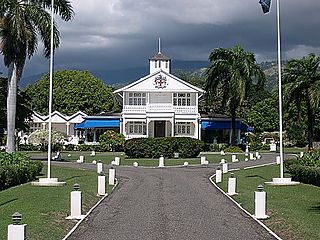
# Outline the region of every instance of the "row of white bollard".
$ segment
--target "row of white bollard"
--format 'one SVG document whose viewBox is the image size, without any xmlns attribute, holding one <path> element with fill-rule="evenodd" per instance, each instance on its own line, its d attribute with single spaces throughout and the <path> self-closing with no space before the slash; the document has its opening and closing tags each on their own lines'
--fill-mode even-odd
<svg viewBox="0 0 320 240">
<path fill-rule="evenodd" d="M 263 186 L 259 185 L 257 189 L 254 193 L 255 208 L 254 217 L 258 219 L 264 219 L 268 218 L 267 214 L 266 213 L 266 193 L 267 192 L 263 191 Z M 215 182 L 217 183 L 221 183 L 223 179 L 223 174 L 228 172 L 228 165 L 223 158 L 221 161 L 222 167 L 222 171 L 219 166 L 216 171 L 215 178 Z M 228 180 L 228 189 L 227 193 L 230 197 L 231 196 L 238 194 L 236 191 L 237 182 L 233 172 L 231 175 Z"/>
</svg>

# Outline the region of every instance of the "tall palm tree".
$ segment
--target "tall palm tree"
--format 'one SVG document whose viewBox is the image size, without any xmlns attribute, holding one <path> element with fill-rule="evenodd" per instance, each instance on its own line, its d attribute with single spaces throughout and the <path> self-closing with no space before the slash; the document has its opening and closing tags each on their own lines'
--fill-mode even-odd
<svg viewBox="0 0 320 240">
<path fill-rule="evenodd" d="M 210 65 L 207 69 L 206 74 L 207 80 L 206 85 L 207 97 L 212 98 L 218 95 L 222 96 L 222 106 L 229 108 L 232 120 L 231 125 L 232 130 L 231 137 L 231 144 L 236 145 L 236 111 L 243 103 L 247 97 L 248 91 L 254 80 L 257 85 L 261 87 L 264 87 L 265 76 L 262 70 L 257 64 L 253 53 L 247 52 L 237 45 L 235 47 L 227 49 L 221 48 L 214 49 L 209 56 Z"/>
<path fill-rule="evenodd" d="M 0 9 L 0 51 L 4 58 L 4 63 L 8 70 L 8 85 L 7 108 L 7 152 L 11 152 L 15 151 L 15 127 L 17 88 L 17 84 L 21 78 L 26 58 L 31 58 L 35 53 L 37 49 L 39 36 L 44 46 L 44 54 L 47 58 L 50 54 L 50 32 L 51 16 L 46 10 L 51 9 L 51 0 L 1 0 Z M 55 0 L 54 11 L 57 14 L 65 21 L 71 20 L 74 14 L 69 0 Z M 60 36 L 55 22 L 54 27 L 54 48 L 58 47 L 60 43 Z"/>
<path fill-rule="evenodd" d="M 286 103 L 294 103 L 297 107 L 299 116 L 301 114 L 301 110 L 303 105 L 307 108 L 308 149 L 313 149 L 313 140 L 314 132 L 315 114 L 318 109 L 320 100 L 320 72 L 319 74 L 320 58 L 313 53 L 299 60 L 293 59 L 288 61 L 284 69 L 284 74 L 283 78 L 284 84 L 283 86 L 284 90 L 284 95 Z"/>
</svg>

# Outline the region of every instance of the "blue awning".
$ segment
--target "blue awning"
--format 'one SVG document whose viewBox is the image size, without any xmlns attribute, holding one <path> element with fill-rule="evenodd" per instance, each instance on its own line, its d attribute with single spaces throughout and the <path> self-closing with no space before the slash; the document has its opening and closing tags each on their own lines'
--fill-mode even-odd
<svg viewBox="0 0 320 240">
<path fill-rule="evenodd" d="M 73 128 L 78 129 L 82 129 L 99 128 L 120 128 L 120 120 L 118 119 L 87 119 L 81 123 L 78 124 Z"/>
<path fill-rule="evenodd" d="M 231 121 L 222 121 L 206 120 L 202 120 L 201 123 L 201 128 L 204 130 L 216 130 L 227 129 L 231 129 Z M 239 121 L 236 121 L 236 129 L 240 129 L 243 131 L 253 131 L 253 128 Z"/>
</svg>

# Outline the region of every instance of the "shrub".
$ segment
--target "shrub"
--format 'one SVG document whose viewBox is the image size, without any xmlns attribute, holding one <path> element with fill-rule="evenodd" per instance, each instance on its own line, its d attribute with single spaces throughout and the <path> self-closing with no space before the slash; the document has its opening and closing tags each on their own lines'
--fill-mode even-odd
<svg viewBox="0 0 320 240">
<path fill-rule="evenodd" d="M 220 152 L 220 151 L 225 149 L 229 145 L 221 143 L 219 144 L 210 144 L 209 149 L 211 152 Z"/>
<path fill-rule="evenodd" d="M 243 151 L 240 147 L 236 146 L 231 146 L 224 149 L 225 152 L 234 153 L 242 153 Z"/>
<path fill-rule="evenodd" d="M 23 154 L 19 153 L 11 153 L 13 154 L 5 153 L 0 153 L 0 190 L 6 189 L 10 187 L 25 183 L 31 181 L 35 179 L 37 175 L 39 175 L 43 167 L 43 163 L 39 161 L 31 161 L 29 157 Z"/>
<path fill-rule="evenodd" d="M 308 184 L 312 184 L 318 186 L 320 186 L 320 151 L 314 151 L 316 152 L 305 154 L 302 158 L 291 160 L 286 160 L 284 164 L 288 171 L 291 175 L 293 180 L 295 180 Z"/>
<path fill-rule="evenodd" d="M 133 158 L 157 158 L 162 155 L 166 157 L 172 158 L 175 152 L 178 152 L 180 157 L 185 158 L 198 156 L 201 151 L 202 151 L 204 147 L 204 143 L 201 141 L 196 139 L 185 137 L 169 137 L 167 138 L 136 138 L 128 140 L 125 143 L 124 150 L 127 156 Z"/>
<path fill-rule="evenodd" d="M 123 151 L 125 142 L 125 138 L 124 135 L 111 130 L 109 130 L 99 136 L 99 143 L 101 147 L 101 150 L 105 152 L 108 151 Z"/>
<path fill-rule="evenodd" d="M 28 139 L 28 143 L 33 145 L 40 146 L 41 150 L 45 151 L 47 150 L 48 142 L 48 137 L 49 133 L 48 130 L 38 130 L 32 133 L 31 133 Z M 66 134 L 63 133 L 55 130 L 53 128 L 51 136 L 52 150 L 55 151 L 62 150 L 62 144 L 63 142 L 66 138 Z"/>
</svg>

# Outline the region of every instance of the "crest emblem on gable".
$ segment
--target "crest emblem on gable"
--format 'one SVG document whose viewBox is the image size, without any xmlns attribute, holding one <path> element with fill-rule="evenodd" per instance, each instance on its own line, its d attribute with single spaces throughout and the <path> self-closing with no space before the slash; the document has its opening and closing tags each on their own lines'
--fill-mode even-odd
<svg viewBox="0 0 320 240">
<path fill-rule="evenodd" d="M 166 77 L 160 74 L 157 77 L 156 75 L 154 82 L 155 88 L 161 89 L 166 88 L 167 85 L 167 81 Z"/>
</svg>

